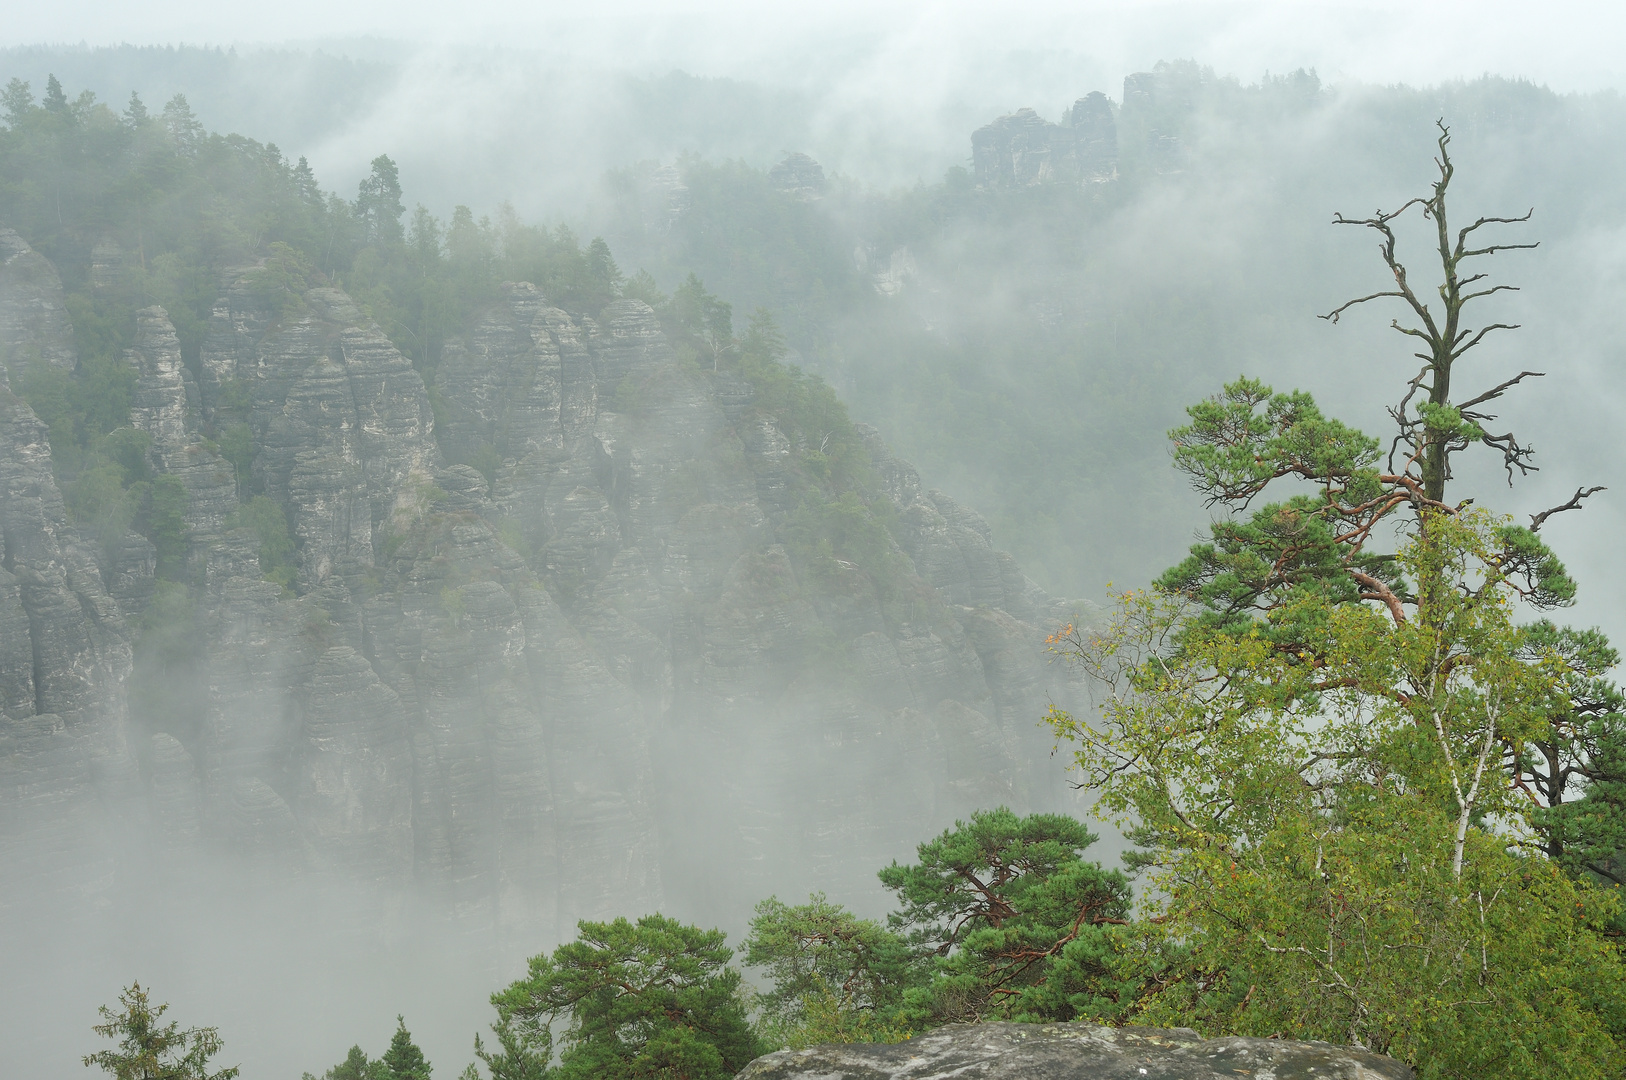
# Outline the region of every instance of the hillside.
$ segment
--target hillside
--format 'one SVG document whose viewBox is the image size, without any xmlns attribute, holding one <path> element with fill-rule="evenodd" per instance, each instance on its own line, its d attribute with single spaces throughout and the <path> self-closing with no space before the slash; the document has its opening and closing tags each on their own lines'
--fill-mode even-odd
<svg viewBox="0 0 1626 1080">
<path fill-rule="evenodd" d="M 422 377 L 344 292 L 328 285 L 268 299 L 253 264 L 227 270 L 192 367 L 163 307 L 143 307 L 123 362 L 131 377 L 129 422 L 104 437 L 131 448 L 120 466 L 149 486 L 142 525 L 95 540 L 69 511 L 54 476 L 47 427 L 11 389 L 4 390 L 3 506 L 8 806 L 9 904 L 97 905 L 118 888 L 124 860 L 176 860 L 219 847 L 276 867 L 333 873 L 398 892 L 415 883 L 461 925 L 550 938 L 584 918 L 677 903 L 729 912 L 774 889 L 853 888 L 896 844 L 982 804 L 1051 804 L 1063 795 L 1034 725 L 1048 694 L 1068 692 L 1044 666 L 1043 636 L 1067 611 L 1026 580 L 975 513 L 921 484 L 873 431 L 850 426 L 829 394 L 770 360 L 742 374 L 681 361 L 647 303 L 613 300 L 592 317 L 566 314 L 529 283 L 512 283 L 441 356 L 433 410 Z M 76 369 L 63 292 L 52 266 L 9 229 L 0 299 L 11 380 Z M 110 865 L 95 837 L 99 818 L 145 821 L 140 844 Z M 234 423 L 252 436 L 240 467 L 221 452 Z M 488 475 L 455 460 L 486 455 Z"/>
</svg>

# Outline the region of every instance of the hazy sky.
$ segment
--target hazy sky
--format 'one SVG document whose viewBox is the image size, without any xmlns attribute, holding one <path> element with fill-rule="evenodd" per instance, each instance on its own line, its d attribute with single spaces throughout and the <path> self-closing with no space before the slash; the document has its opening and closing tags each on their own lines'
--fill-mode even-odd
<svg viewBox="0 0 1626 1080">
<path fill-rule="evenodd" d="M 1194 57 L 1249 80 L 1264 72 L 1314 65 L 1326 79 L 1417 82 L 1492 72 L 1527 77 L 1560 90 L 1589 90 L 1619 85 L 1623 62 L 1618 47 L 1626 21 L 1621 5 L 1585 0 L 1550 0 L 1540 5 L 1502 0 L 1377 0 L 1373 2 L 1197 2 L 1039 3 L 901 2 L 882 4 L 840 0 L 824 3 L 517 3 L 507 0 L 325 2 L 321 0 L 287 0 L 274 4 L 208 4 L 192 0 L 70 0 L 51 4 L 12 4 L 0 29 L 0 44 L 82 42 L 112 44 L 315 42 L 367 35 L 431 44 L 492 43 L 599 63 L 666 69 L 675 64 L 698 72 L 786 82 L 868 71 L 879 86 L 902 74 L 929 84 L 973 74 L 979 56 L 1014 49 L 1075 56 L 1121 74 L 1161 58 Z"/>
</svg>

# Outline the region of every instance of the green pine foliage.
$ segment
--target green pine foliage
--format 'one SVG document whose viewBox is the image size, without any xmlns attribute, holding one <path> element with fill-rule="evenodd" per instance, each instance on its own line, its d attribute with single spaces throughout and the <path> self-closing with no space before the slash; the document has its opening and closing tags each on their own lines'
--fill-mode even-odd
<svg viewBox="0 0 1626 1080">
<path fill-rule="evenodd" d="M 397 1015 L 398 1026 L 381 1060 L 388 1069 L 392 1080 L 431 1080 L 432 1068 L 419 1047 L 414 1043 L 411 1035 L 404 1023 L 404 1017 Z"/>
<path fill-rule="evenodd" d="M 1127 877 L 1082 857 L 1096 839 L 1079 821 L 1060 815 L 1036 814 L 1023 818 L 1003 807 L 978 813 L 918 848 L 918 864 L 890 866 L 880 872 L 881 883 L 897 894 L 901 907 L 889 917 L 889 925 L 932 962 L 924 984 L 906 990 L 902 1017 L 922 1027 L 983 1020 L 1054 1021 L 1086 1018 L 1121 1020 L 1130 1015 L 1140 989 L 1137 980 L 1116 974 L 1117 929 L 1128 920 L 1131 896 Z"/>
<path fill-rule="evenodd" d="M 648 915 L 633 923 L 621 917 L 609 923 L 580 922 L 578 939 L 531 959 L 529 974 L 491 998 L 500 1018 L 493 1028 L 499 1046 L 488 1051 L 477 1041 L 477 1053 L 496 1080 L 531 1080 L 545 1075 L 552 1080 L 597 1080 L 657 1076 L 682 1076 L 698 1080 L 729 1080 L 763 1049 L 748 1020 L 738 971 L 728 966 L 733 954 L 720 930 L 702 930 L 659 915 Z M 558 1065 L 548 1069 L 558 1024 Z"/>
<path fill-rule="evenodd" d="M 398 1015 L 398 1025 L 384 1054 L 377 1058 L 370 1058 L 360 1045 L 353 1045 L 347 1053 L 345 1059 L 327 1070 L 318 1078 L 309 1072 L 303 1073 L 303 1080 L 431 1080 L 432 1067 L 414 1041 L 404 1022 L 404 1018 Z"/>
<path fill-rule="evenodd" d="M 177 1021 L 162 1023 L 162 1016 L 169 1008 L 168 1004 L 152 1005 L 148 992 L 137 982 L 121 991 L 118 1010 L 104 1005 L 98 1010 L 105 1022 L 92 1028 L 97 1035 L 117 1041 L 115 1047 L 83 1056 L 84 1066 L 100 1068 L 117 1080 L 233 1080 L 240 1072 L 236 1066 L 210 1072 L 210 1060 L 223 1049 L 217 1029 L 201 1027 L 181 1030 Z"/>
<path fill-rule="evenodd" d="M 34 362 L 13 373 L 11 384 L 49 428 L 55 473 L 75 523 L 111 550 L 132 527 L 158 547 L 160 577 L 184 578 L 184 490 L 131 452 L 130 407 L 136 372 L 123 356 L 133 340 L 136 310 L 154 304 L 164 307 L 175 327 L 185 364 L 196 373 L 202 338 L 224 274 L 249 265 L 243 284 L 283 322 L 304 314 L 306 289 L 331 283 L 347 289 L 422 372 L 437 405 L 432 379 L 444 345 L 496 298 L 502 280 L 531 280 L 553 301 L 578 314 L 595 314 L 620 294 L 623 278 L 606 244 L 598 238 L 583 247 L 570 230 L 527 225 L 505 207 L 496 224 L 459 206 L 445 225 L 420 207 L 406 220 L 398 168 L 386 154 L 376 157 L 352 201 L 321 189 L 307 161 L 289 162 L 274 145 L 206 132 L 179 94 L 154 115 L 136 95 L 121 114 L 84 92 L 71 99 L 53 77 L 42 100 L 16 79 L 0 95 L 0 219 L 53 262 L 62 278 L 79 360 L 74 372 Z M 240 523 L 256 532 L 266 575 L 286 586 L 291 580 L 292 554 L 265 508 L 252 503 L 253 437 L 245 388 L 227 385 L 205 436 L 233 466 L 246 504 Z M 109 241 L 120 254 L 117 264 L 93 270 L 95 248 Z M 726 316 L 717 328 L 722 348 L 733 342 Z"/>
<path fill-rule="evenodd" d="M 1210 502 L 1234 511 L 1149 591 L 1124 593 L 1112 615 L 1090 631 L 1069 626 L 1051 640 L 1099 683 L 1099 713 L 1086 719 L 1052 710 L 1055 731 L 1078 745 L 1075 761 L 1101 812 L 1141 846 L 1132 863 L 1148 873 L 1142 916 L 1117 968 L 1145 980 L 1133 1011 L 1146 1021 L 1224 1034 L 1282 1034 L 1357 1044 L 1407 1060 L 1421 1076 L 1616 1077 L 1626 1061 L 1626 968 L 1620 949 L 1621 748 L 1626 742 L 1622 697 L 1607 675 L 1619 659 L 1601 633 L 1515 617 L 1571 604 L 1577 586 L 1538 531 L 1551 514 L 1580 508 L 1588 489 L 1520 526 L 1457 495 L 1453 457 L 1481 446 L 1496 452 L 1508 476 L 1533 471 L 1530 447 L 1513 434 L 1491 434 L 1477 410 L 1531 373 L 1465 398 L 1459 362 L 1489 331 L 1512 328 L 1465 306 L 1500 292 L 1469 260 L 1526 246 L 1477 233 L 1524 220 L 1485 216 L 1457 231 L 1449 226 L 1450 132 L 1440 124 L 1431 194 L 1351 223 L 1376 231 L 1394 289 L 1345 303 L 1329 321 L 1370 300 L 1397 301 L 1403 316 L 1393 322 L 1423 365 L 1390 412 L 1396 431 L 1383 443 L 1322 414 L 1307 393 L 1281 394 L 1245 378 L 1187 410 L 1191 422 L 1172 431 L 1175 464 Z M 1440 285 L 1421 294 L 1395 252 L 1396 222 L 1419 206 L 1440 258 Z"/>
<path fill-rule="evenodd" d="M 757 905 L 746 942 L 745 963 L 761 970 L 773 986 L 758 997 L 759 1027 L 767 1044 L 795 1049 L 826 1042 L 897 1042 L 911 1033 L 899 1020 L 904 990 L 919 981 L 919 959 L 903 938 L 877 921 L 859 918 L 821 894 L 814 894 L 805 905 L 791 906 L 771 897 Z"/>
</svg>

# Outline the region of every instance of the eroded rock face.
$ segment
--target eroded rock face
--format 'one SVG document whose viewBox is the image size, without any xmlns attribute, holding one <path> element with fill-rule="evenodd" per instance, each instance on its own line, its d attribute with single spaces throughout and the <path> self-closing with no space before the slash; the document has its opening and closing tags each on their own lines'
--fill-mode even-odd
<svg viewBox="0 0 1626 1080">
<path fill-rule="evenodd" d="M 972 133 L 973 171 L 978 185 L 990 189 L 1013 189 L 1053 183 L 1089 184 L 1110 181 L 1117 177 L 1118 146 L 1116 125 L 1110 103 L 1101 92 L 1093 92 L 1077 100 L 1058 125 L 1045 120 L 1029 107 L 999 118 Z"/>
<path fill-rule="evenodd" d="M 71 371 L 77 362 L 73 344 L 73 333 L 57 271 L 46 258 L 35 251 L 11 229 L 0 226 L 0 374 L 39 361 Z"/>
<path fill-rule="evenodd" d="M 797 152 L 789 155 L 769 170 L 767 179 L 777 189 L 801 201 L 816 201 L 823 196 L 825 185 L 825 176 L 823 168 L 818 162 L 806 154 Z"/>
<path fill-rule="evenodd" d="M 739 1074 L 739 1080 L 933 1080 L 950 1077 L 981 1080 L 1231 1080 L 1238 1076 L 1272 1077 L 1276 1080 L 1411 1080 L 1414 1071 L 1399 1061 L 1363 1050 L 1324 1043 L 1234 1037 L 1206 1040 L 1188 1029 L 1110 1028 L 1081 1023 L 1046 1025 L 994 1023 L 941 1028 L 896 1045 L 827 1045 L 800 1051 L 783 1051 L 755 1060 Z"/>
<path fill-rule="evenodd" d="M 46 427 L 10 388 L 3 369 L 42 363 L 70 370 L 75 366 L 71 330 L 55 268 L 11 231 L 0 227 L 0 867 L 0 911 L 25 904 L 69 912 L 91 911 L 110 888 L 115 862 L 108 826 L 139 796 L 134 756 L 128 743 L 124 686 L 133 657 L 124 616 L 102 580 L 96 551 L 72 527 L 52 472 Z"/>
<path fill-rule="evenodd" d="M 39 420 L 0 385 L 0 713 L 0 848 L 16 852 L 71 848 L 55 821 L 101 813 L 118 783 L 144 802 L 150 849 L 168 859 L 228 849 L 275 875 L 332 875 L 386 896 L 417 892 L 460 928 L 531 942 L 567 937 L 575 921 L 663 909 L 716 921 L 741 921 L 760 896 L 875 891 L 874 870 L 978 807 L 1060 808 L 1071 796 L 1036 726 L 1049 698 L 1066 702 L 1075 689 L 1043 659 L 1044 634 L 1068 614 L 993 547 L 988 525 L 892 456 L 873 430 L 861 434 L 899 525 L 882 539 L 893 584 L 797 542 L 792 523 L 806 499 L 798 446 L 741 376 L 680 364 L 649 306 L 624 299 L 588 317 L 558 309 L 534 286 L 516 282 L 444 352 L 436 373 L 437 415 L 422 376 L 340 290 L 319 288 L 272 303 L 244 267 L 228 274 L 192 375 L 164 310 L 143 309 L 127 360 L 136 374 L 132 424 L 152 435 L 150 469 L 185 490 L 185 564 L 163 570 L 184 586 L 198 652 L 186 665 L 139 671 L 136 683 L 168 693 L 163 706 L 137 703 L 140 755 L 126 747 L 131 622 L 176 589 L 155 583 L 155 547 L 135 534 L 89 546 L 67 522 Z M 281 512 L 297 549 L 291 587 L 262 579 L 258 542 L 238 511 L 261 495 Z M 248 431 L 253 453 L 243 469 L 221 457 L 225 431 Z M 80 858 L 80 883 L 109 865 L 97 854 Z"/>
<path fill-rule="evenodd" d="M 257 545 L 233 520 L 240 504 L 237 469 L 199 435 L 198 393 L 183 362 L 174 328 L 163 307 L 153 306 L 138 311 L 136 340 L 124 359 L 136 372 L 130 424 L 150 434 L 152 441 L 149 455 L 154 471 L 175 476 L 186 492 L 187 566 L 191 577 L 200 584 L 219 588 L 225 581 L 238 576 L 259 577 Z M 106 577 L 122 591 L 134 594 L 142 585 L 122 582 L 126 561 L 145 562 L 138 538 L 134 538 L 109 555 Z"/>
<path fill-rule="evenodd" d="M 89 907 L 108 886 L 113 862 L 103 844 L 109 812 L 136 794 L 135 762 L 126 739 L 126 704 L 122 686 L 133 662 L 125 619 L 105 588 L 93 552 L 68 523 L 62 497 L 52 476 L 45 427 L 27 406 L 0 383 L 0 623 L 0 863 L 0 910 L 25 900 L 75 910 Z"/>
<path fill-rule="evenodd" d="M 1055 806 L 1067 797 L 1059 778 L 1032 763 L 1048 761 L 1035 724 L 1047 698 L 1072 692 L 1044 660 L 1042 637 L 1068 609 L 1045 596 L 993 547 L 988 524 L 941 492 L 928 492 L 871 430 L 862 435 L 903 522 L 891 555 L 923 592 L 913 609 L 888 607 L 864 573 L 839 561 L 822 573 L 792 555 L 783 529 L 802 501 L 794 476 L 796 448 L 742 379 L 680 366 L 646 305 L 623 300 L 587 321 L 550 307 L 532 286 L 516 284 L 461 345 L 448 348 L 436 382 L 445 403 L 442 443 L 491 466 L 490 487 L 470 477 L 424 519 L 458 506 L 469 521 L 452 532 L 472 539 L 493 526 L 515 566 L 465 548 L 451 559 L 453 573 L 502 583 L 534 580 L 554 634 L 547 664 L 559 673 L 543 709 L 555 764 L 549 797 L 561 868 L 591 857 L 574 840 L 606 829 L 629 853 L 629 880 L 656 881 L 636 868 L 651 850 L 662 894 L 725 918 L 744 897 L 816 889 L 873 890 L 873 869 L 895 857 L 899 834 L 925 839 L 980 805 Z M 471 620 L 466 594 L 413 585 Z M 398 550 L 420 566 L 430 550 L 447 562 L 443 541 L 419 552 L 414 538 Z M 529 655 L 536 640 L 528 622 L 523 643 L 499 647 Z M 628 784 L 648 753 L 648 785 Z M 434 604 L 401 602 L 421 622 Z M 456 753 L 449 730 L 434 752 Z M 466 701 L 473 690 L 460 687 L 441 696 Z M 620 750 L 602 756 L 617 727 Z"/>
</svg>

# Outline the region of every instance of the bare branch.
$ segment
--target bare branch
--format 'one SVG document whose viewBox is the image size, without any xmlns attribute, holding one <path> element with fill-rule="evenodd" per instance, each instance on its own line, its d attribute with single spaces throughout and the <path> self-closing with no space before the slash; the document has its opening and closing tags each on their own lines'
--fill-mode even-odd
<svg viewBox="0 0 1626 1080">
<path fill-rule="evenodd" d="M 1529 462 L 1534 452 L 1532 448 L 1520 444 L 1510 431 L 1502 435 L 1483 435 L 1479 441 L 1485 445 L 1502 452 L 1510 488 L 1514 480 L 1513 471 L 1516 467 L 1522 476 L 1540 469 Z M 1473 419 L 1490 419 L 1479 414 Z M 1460 448 L 1465 448 L 1468 444 L 1464 442 Z"/>
<path fill-rule="evenodd" d="M 1500 397 L 1506 390 L 1519 383 L 1526 377 L 1543 377 L 1545 373 L 1526 370 L 1474 398 L 1459 404 L 1458 409 L 1465 409 Z"/>
<path fill-rule="evenodd" d="M 1347 218 L 1341 212 L 1335 213 L 1334 224 L 1342 224 L 1363 225 L 1374 228 L 1380 228 L 1401 215 L 1413 205 L 1422 205 L 1426 209 L 1428 200 L 1421 197 L 1416 197 L 1408 201 L 1392 212 L 1385 212 L 1380 209 L 1374 211 L 1374 216 L 1366 219 Z"/>
<path fill-rule="evenodd" d="M 1459 260 L 1509 250 L 1525 250 L 1534 249 L 1540 246 L 1539 241 L 1526 244 L 1511 244 L 1491 245 L 1484 248 L 1461 252 L 1455 257 Z"/>
<path fill-rule="evenodd" d="M 1491 324 L 1480 329 L 1470 340 L 1455 351 L 1458 356 L 1477 345 L 1488 333 L 1498 330 L 1511 330 L 1520 328 L 1520 324 Z"/>
<path fill-rule="evenodd" d="M 1533 532 L 1538 531 L 1544 522 L 1554 514 L 1581 508 L 1583 500 L 1596 493 L 1607 490 L 1604 486 L 1595 486 L 1588 488 L 1578 488 L 1576 493 L 1568 502 L 1551 508 L 1531 517 L 1531 528 Z"/>
<path fill-rule="evenodd" d="M 1339 316 L 1346 310 L 1354 306 L 1379 298 L 1392 297 L 1406 299 L 1406 293 L 1399 291 L 1386 291 L 1376 293 L 1349 301 L 1327 314 L 1319 315 L 1318 318 L 1335 323 L 1339 322 Z"/>
<path fill-rule="evenodd" d="M 1469 293 L 1460 297 L 1459 307 L 1466 305 L 1469 301 L 1488 296 L 1501 291 L 1520 291 L 1519 287 L 1505 284 L 1500 284 L 1487 289 Z M 1470 281 L 1481 279 L 1487 275 L 1476 275 Z"/>
<path fill-rule="evenodd" d="M 1475 223 L 1460 230 L 1458 234 L 1458 248 L 1462 248 L 1468 235 L 1487 224 L 1505 224 L 1526 223 L 1530 221 L 1533 215 L 1533 206 L 1526 214 L 1516 218 L 1494 217 L 1481 217 Z"/>
</svg>

